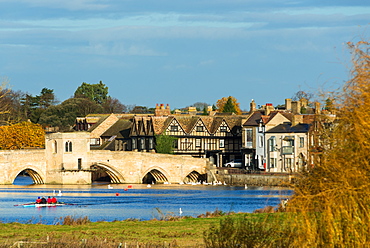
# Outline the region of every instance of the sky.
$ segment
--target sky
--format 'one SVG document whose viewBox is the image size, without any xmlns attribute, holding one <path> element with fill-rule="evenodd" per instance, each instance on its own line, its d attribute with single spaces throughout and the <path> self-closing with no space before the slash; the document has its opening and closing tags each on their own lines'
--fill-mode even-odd
<svg viewBox="0 0 370 248">
<path fill-rule="evenodd" d="M 76 89 L 84 82 L 91 84 L 102 82 L 109 88 L 109 95 L 126 105 L 153 107 L 158 103 L 169 104 L 172 109 L 186 107 L 198 102 L 204 102 L 211 105 L 223 97 L 233 96 L 237 99 L 242 110 L 249 110 L 249 104 L 252 99 L 259 105 L 268 103 L 283 104 L 285 98 L 290 98 L 299 90 L 316 94 L 340 88 L 350 75 L 350 55 L 346 43 L 369 39 L 370 1 L 358 0 L 166 0 L 0 0 L 0 76 L 14 90 L 36 95 L 45 87 L 53 90 L 59 101 L 63 101 L 73 96 Z"/>
</svg>

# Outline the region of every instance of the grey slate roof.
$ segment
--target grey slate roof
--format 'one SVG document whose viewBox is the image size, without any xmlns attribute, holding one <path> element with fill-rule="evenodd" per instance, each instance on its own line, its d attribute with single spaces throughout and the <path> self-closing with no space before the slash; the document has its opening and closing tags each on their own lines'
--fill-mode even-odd
<svg viewBox="0 0 370 248">
<path fill-rule="evenodd" d="M 132 119 L 127 119 L 121 118 L 105 132 L 102 135 L 102 137 L 111 137 L 115 135 L 118 136 L 115 138 L 128 138 L 130 133 L 131 128 L 133 124 L 133 123 Z"/>
<path fill-rule="evenodd" d="M 291 126 L 291 123 L 282 123 L 284 124 L 280 124 L 275 127 L 274 127 L 269 130 L 265 132 L 268 133 L 306 133 L 309 131 L 310 125 L 308 124 L 298 124 L 294 126 Z"/>
</svg>

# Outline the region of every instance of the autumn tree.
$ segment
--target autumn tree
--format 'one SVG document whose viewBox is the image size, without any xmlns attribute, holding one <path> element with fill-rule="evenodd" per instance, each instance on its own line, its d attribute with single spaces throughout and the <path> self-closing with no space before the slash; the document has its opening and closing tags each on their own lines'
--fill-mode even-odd
<svg viewBox="0 0 370 248">
<path fill-rule="evenodd" d="M 41 125 L 28 122 L 23 122 L 15 124 L 6 126 L 0 126 L 0 149 L 4 150 L 8 150 L 30 148 L 43 148 L 45 143 L 45 133 Z"/>
<path fill-rule="evenodd" d="M 321 158 L 308 173 L 303 173 L 300 177 L 294 188 L 295 193 L 291 201 L 289 201 L 287 211 L 293 211 L 297 213 L 289 213 L 289 224 L 285 223 L 283 225 L 292 228 L 288 234 L 291 239 L 290 247 L 370 247 L 369 232 L 370 220 L 369 216 L 370 196 L 370 162 L 369 158 L 370 140 L 370 42 L 361 41 L 357 43 L 348 43 L 352 56 L 353 67 L 351 71 L 351 79 L 347 81 L 335 102 L 328 102 L 329 109 L 336 108 L 338 118 L 326 139 L 322 140 L 324 150 Z"/>
<path fill-rule="evenodd" d="M 234 113 L 238 115 L 242 114 L 239 106 L 240 105 L 237 101 L 237 99 L 231 96 L 228 97 L 224 97 L 220 99 L 216 102 L 216 106 L 219 112 L 226 113 Z"/>
</svg>

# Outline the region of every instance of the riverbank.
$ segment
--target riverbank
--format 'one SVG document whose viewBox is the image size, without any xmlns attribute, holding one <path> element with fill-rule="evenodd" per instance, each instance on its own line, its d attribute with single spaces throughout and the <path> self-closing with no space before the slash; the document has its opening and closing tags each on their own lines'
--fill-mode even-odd
<svg viewBox="0 0 370 248">
<path fill-rule="evenodd" d="M 248 171 L 235 168 L 215 167 L 209 170 L 208 181 L 212 181 L 215 177 L 217 181 L 222 182 L 228 185 L 237 186 L 259 186 L 276 187 L 274 186 L 283 187 L 291 187 L 294 182 L 296 175 L 288 173 L 271 173 L 262 171 L 258 173 L 256 172 L 252 173 Z"/>
<path fill-rule="evenodd" d="M 211 214 L 206 214 L 201 218 L 196 218 L 163 216 L 163 220 L 156 220 L 144 221 L 130 220 L 110 222 L 90 222 L 85 218 L 76 219 L 72 217 L 61 219 L 59 225 L 27 224 L 14 223 L 4 224 L 0 224 L 1 231 L 0 236 L 1 243 L 0 247 L 7 247 L 12 246 L 18 247 L 23 244 L 27 244 L 27 247 L 81 247 L 89 247 L 103 248 L 116 247 L 205 247 L 203 236 L 204 231 L 208 230 L 212 226 L 218 226 L 221 220 L 227 217 L 224 212 L 216 212 Z M 260 218 L 264 215 L 258 214 L 247 214 L 249 218 Z M 233 214 L 231 218 L 238 218 L 245 214 Z"/>
</svg>

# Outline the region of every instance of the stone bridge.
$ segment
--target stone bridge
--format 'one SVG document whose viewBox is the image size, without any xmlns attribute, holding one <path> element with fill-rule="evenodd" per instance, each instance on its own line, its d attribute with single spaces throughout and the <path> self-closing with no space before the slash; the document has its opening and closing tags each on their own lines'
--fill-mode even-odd
<svg viewBox="0 0 370 248">
<path fill-rule="evenodd" d="M 70 133 L 54 133 L 46 135 L 45 149 L 0 150 L 0 184 L 12 184 L 17 176 L 23 172 L 27 172 L 36 184 L 91 184 L 94 180 L 105 177 L 112 183 L 168 183 L 195 182 L 205 180 L 206 168 L 209 160 L 184 156 L 151 153 L 119 151 L 99 150 L 90 150 L 90 134 L 86 132 L 72 132 Z"/>
</svg>

